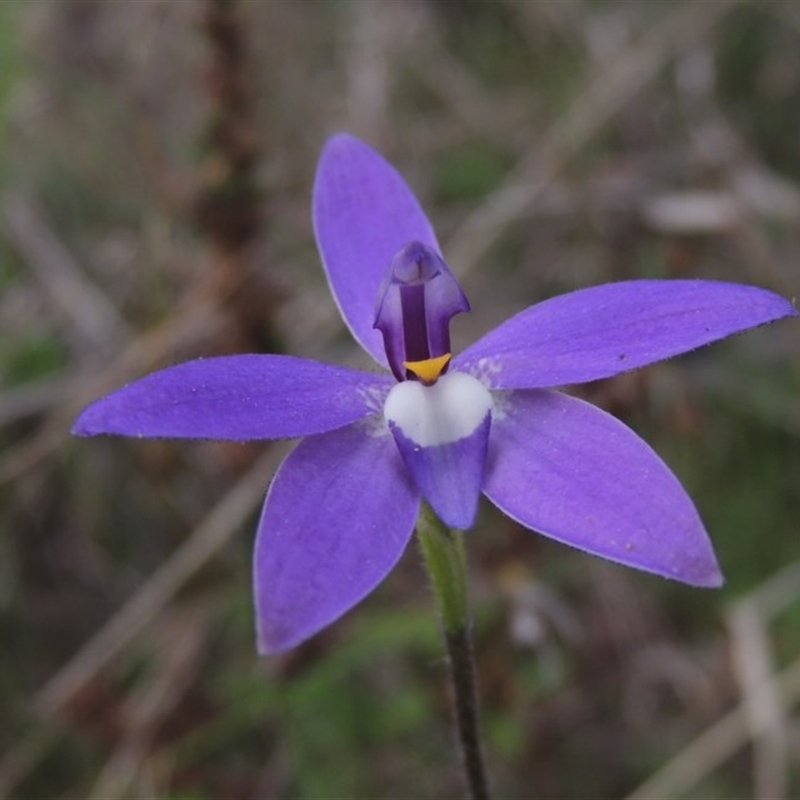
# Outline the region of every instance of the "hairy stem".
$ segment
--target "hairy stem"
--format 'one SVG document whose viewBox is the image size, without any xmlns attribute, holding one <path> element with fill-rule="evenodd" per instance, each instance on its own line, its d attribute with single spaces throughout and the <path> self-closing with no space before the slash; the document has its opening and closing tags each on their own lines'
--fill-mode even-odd
<svg viewBox="0 0 800 800">
<path fill-rule="evenodd" d="M 417 524 L 417 532 L 425 563 L 439 607 L 449 659 L 451 679 L 454 694 L 455 714 L 466 780 L 472 800 L 489 800 L 490 796 L 481 746 L 476 693 L 475 668 L 472 640 L 472 628 L 467 599 L 466 559 L 461 531 L 447 529 L 427 505 L 423 503 Z"/>
</svg>

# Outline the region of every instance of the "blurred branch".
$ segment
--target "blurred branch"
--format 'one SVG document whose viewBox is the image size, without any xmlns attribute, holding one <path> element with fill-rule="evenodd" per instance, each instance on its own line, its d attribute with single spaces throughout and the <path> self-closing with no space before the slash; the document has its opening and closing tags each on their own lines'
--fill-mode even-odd
<svg viewBox="0 0 800 800">
<path fill-rule="evenodd" d="M 17 386 L 5 387 L 0 397 L 0 427 L 22 418 L 41 414 L 56 406 L 68 401 L 85 382 L 85 378 L 76 378 L 60 375 L 55 375 Z"/>
<path fill-rule="evenodd" d="M 521 102 L 521 98 L 502 93 L 492 93 L 480 83 L 462 63 L 445 49 L 444 43 L 438 41 L 436 48 L 428 48 L 422 51 L 422 58 L 409 59 L 409 67 L 413 69 L 418 79 L 436 94 L 440 100 L 448 105 L 460 124 L 460 133 L 475 132 L 505 148 L 515 148 L 521 138 L 520 132 L 529 129 L 533 119 L 528 102 Z M 497 124 L 502 119 L 502 125 Z"/>
<path fill-rule="evenodd" d="M 133 689 L 127 701 L 129 716 L 122 739 L 100 773 L 88 797 L 92 800 L 108 800 L 133 796 L 151 795 L 153 791 L 143 792 L 142 776 L 146 774 L 146 761 L 159 726 L 168 716 L 191 686 L 206 644 L 211 610 L 207 603 L 187 610 L 173 611 L 163 619 L 156 632 L 157 666 L 155 672 L 143 686 Z"/>
<path fill-rule="evenodd" d="M 377 141 L 382 139 L 383 128 L 390 116 L 387 110 L 390 94 L 391 59 L 395 54 L 397 39 L 397 28 L 402 26 L 406 4 L 387 3 L 376 0 L 363 0 L 350 5 L 350 41 L 346 50 L 346 66 L 347 78 L 346 111 L 348 122 L 367 139 Z"/>
<path fill-rule="evenodd" d="M 251 100 L 246 73 L 245 22 L 245 5 L 237 0 L 206 0 L 201 25 L 209 46 L 209 58 L 205 72 L 205 86 L 211 105 L 204 141 L 205 161 L 201 177 L 202 183 L 196 203 L 195 214 L 198 227 L 220 250 L 240 251 L 248 245 L 258 230 L 260 221 L 253 169 L 259 155 L 258 138 L 255 134 L 251 114 Z"/>
<path fill-rule="evenodd" d="M 757 604 L 746 598 L 729 611 L 728 622 L 732 634 L 733 662 L 743 698 L 743 706 L 753 747 L 753 797 L 781 800 L 786 797 L 787 783 L 787 753 L 786 720 L 773 675 L 773 661 L 764 619 L 759 612 Z"/>
<path fill-rule="evenodd" d="M 800 596 L 800 561 L 789 564 L 762 584 L 748 595 L 748 599 L 757 607 L 760 614 L 766 618 L 772 618 L 782 611 Z"/>
<path fill-rule="evenodd" d="M 272 447 L 231 489 L 176 551 L 125 605 L 37 695 L 34 704 L 35 710 L 45 718 L 58 712 L 74 694 L 104 667 L 150 623 L 175 596 L 180 588 L 230 540 L 238 528 L 263 498 L 265 489 L 283 454 L 280 448 Z"/>
<path fill-rule="evenodd" d="M 731 612 L 733 624 L 738 626 L 737 656 L 740 662 L 744 698 L 741 704 L 710 727 L 623 800 L 651 800 L 681 796 L 753 738 L 760 750 L 757 756 L 756 797 L 780 798 L 785 795 L 786 744 L 783 723 L 785 715 L 800 699 L 800 658 L 778 674 L 772 673 L 764 629 L 764 623 L 800 596 L 800 561 L 787 566 L 738 603 Z"/>
<path fill-rule="evenodd" d="M 50 303 L 64 314 L 71 324 L 65 330 L 75 339 L 73 343 L 77 356 L 86 350 L 109 353 L 128 337 L 129 329 L 113 304 L 99 288 L 87 278 L 68 250 L 46 223 L 41 211 L 28 199 L 16 193 L 5 197 L 2 204 L 7 235 L 33 272 Z"/>
<path fill-rule="evenodd" d="M 208 242 L 214 261 L 214 268 L 220 273 L 222 281 L 236 287 L 227 296 L 233 341 L 222 344 L 222 350 L 279 350 L 273 321 L 275 292 L 265 271 L 255 271 L 250 249 L 265 223 L 259 188 L 256 181 L 255 168 L 259 158 L 261 137 L 255 131 L 247 63 L 247 5 L 239 0 L 204 0 L 201 27 L 207 39 L 209 55 L 205 71 L 205 87 L 210 106 L 205 132 L 200 142 L 204 151 L 197 194 L 194 202 L 193 217 L 197 229 Z"/>
<path fill-rule="evenodd" d="M 569 112 L 556 122 L 541 140 L 537 140 L 529 152 L 511 171 L 506 178 L 461 224 L 445 247 L 450 263 L 457 264 L 460 276 L 472 269 L 508 226 L 524 216 L 546 186 L 553 181 L 565 162 L 576 154 L 624 107 L 627 102 L 657 76 L 671 56 L 690 47 L 709 32 L 735 4 L 736 0 L 722 0 L 712 3 L 696 1 L 672 7 L 677 9 L 635 45 L 622 52 L 589 83 L 588 87 L 573 103 Z"/>
<path fill-rule="evenodd" d="M 746 743 L 751 731 L 748 715 L 743 706 L 739 706 L 710 727 L 664 766 L 624 798 L 624 800 L 653 800 L 673 798 L 684 794 Z M 800 658 L 774 678 L 780 703 L 787 709 L 793 706 L 800 698 Z"/>
<path fill-rule="evenodd" d="M 33 702 L 33 709 L 48 726 L 58 718 L 72 698 L 119 655 L 131 642 L 159 616 L 190 578 L 227 544 L 237 530 L 262 500 L 266 486 L 285 450 L 278 446 L 270 448 L 210 512 L 189 537 L 138 591 L 37 694 Z M 5 796 L 15 787 L 46 753 L 53 739 L 49 739 L 36 746 L 40 734 L 35 731 L 31 738 L 22 740 L 0 761 L 0 797 Z"/>
<path fill-rule="evenodd" d="M 160 364 L 170 349 L 180 349 L 207 338 L 220 329 L 222 324 L 218 309 L 221 298 L 214 275 L 210 275 L 188 294 L 169 319 L 132 342 L 110 366 L 98 374 L 93 371 L 91 375 L 79 375 L 75 380 L 75 391 L 66 403 L 53 412 L 32 436 L 5 450 L 0 459 L 0 484 L 14 480 L 49 456 L 67 439 L 72 421 L 83 407 L 98 396 Z"/>
</svg>

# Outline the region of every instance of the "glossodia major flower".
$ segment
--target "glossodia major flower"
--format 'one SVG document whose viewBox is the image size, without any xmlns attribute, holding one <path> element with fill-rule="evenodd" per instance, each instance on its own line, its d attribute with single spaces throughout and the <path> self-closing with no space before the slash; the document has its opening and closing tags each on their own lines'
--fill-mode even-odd
<svg viewBox="0 0 800 800">
<path fill-rule="evenodd" d="M 444 260 L 427 217 L 403 179 L 378 153 L 350 135 L 338 134 L 326 143 L 317 171 L 313 201 L 315 232 L 330 288 L 350 332 L 384 370 L 374 374 L 283 355 L 240 355 L 191 361 L 151 374 L 90 405 L 75 423 L 73 433 L 239 440 L 305 437 L 285 459 L 269 488 L 258 527 L 253 562 L 258 645 L 262 653 L 282 651 L 313 635 L 360 601 L 387 575 L 405 550 L 423 497 L 448 526 L 467 529 L 473 523 L 480 493 L 525 527 L 606 559 L 697 586 L 718 586 L 722 579 L 713 550 L 695 507 L 671 471 L 645 442 L 619 421 L 595 407 L 551 388 L 609 377 L 695 348 L 746 329 L 798 313 L 789 301 L 763 289 L 738 284 L 693 280 L 641 280 L 606 284 L 555 297 L 523 310 L 458 355 L 450 351 L 449 322 L 454 315 L 469 310 L 467 299 Z"/>
</svg>

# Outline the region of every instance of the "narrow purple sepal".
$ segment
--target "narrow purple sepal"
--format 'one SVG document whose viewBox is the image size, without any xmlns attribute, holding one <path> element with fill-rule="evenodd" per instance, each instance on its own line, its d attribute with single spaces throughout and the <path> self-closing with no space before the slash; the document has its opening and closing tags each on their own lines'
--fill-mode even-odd
<svg viewBox="0 0 800 800">
<path fill-rule="evenodd" d="M 616 562 L 696 586 L 711 587 L 721 586 L 722 578 L 713 548 L 693 503 L 671 471 L 646 443 L 618 420 L 587 403 L 551 390 L 509 391 L 503 406 L 504 414 L 495 414 L 484 492 L 495 505 L 524 526 L 579 549 Z"/>
<path fill-rule="evenodd" d="M 88 406 L 74 423 L 72 433 L 79 435 L 115 434 L 139 437 L 194 438 L 228 440 L 246 440 L 291 437 L 318 433 L 342 427 L 379 410 L 392 382 L 388 376 L 369 374 L 346 368 L 288 356 L 274 355 L 238 355 L 193 360 L 153 373 L 112 393 Z"/>
<path fill-rule="evenodd" d="M 375 435 L 367 424 L 358 424 L 304 440 L 291 452 L 278 471 L 267 496 L 258 529 L 254 557 L 254 585 L 258 648 L 261 653 L 276 653 L 300 643 L 344 614 L 374 589 L 399 560 L 412 533 L 420 505 L 419 493 L 411 484 L 390 435 Z"/>
<path fill-rule="evenodd" d="M 393 373 L 399 381 L 410 377 L 403 362 L 419 362 L 451 353 L 449 323 L 453 315 L 470 310 L 469 303 L 457 280 L 445 262 L 434 250 L 416 241 L 403 246 L 395 256 L 379 290 L 374 325 L 383 335 L 386 354 Z"/>
<path fill-rule="evenodd" d="M 739 284 L 693 280 L 639 280 L 606 284 L 555 297 L 526 309 L 490 332 L 454 360 L 452 368 L 480 374 L 495 388 L 536 388 L 575 384 L 607 377 L 683 353 L 738 332 L 798 313 L 792 304 L 782 297 L 764 289 Z"/>
<path fill-rule="evenodd" d="M 389 426 L 401 455 L 417 487 L 440 519 L 451 528 L 467 529 L 473 525 L 477 511 L 478 502 L 483 484 L 491 420 L 491 416 L 488 412 L 483 421 L 472 434 L 451 443 L 429 446 L 420 446 L 405 436 L 399 426 L 390 422 Z"/>
<path fill-rule="evenodd" d="M 439 252 L 434 231 L 418 201 L 399 173 L 375 150 L 351 135 L 340 133 L 329 139 L 320 158 L 313 192 L 313 216 L 317 243 L 332 292 L 346 323 L 357 340 L 381 365 L 388 366 L 381 333 L 373 327 L 376 298 L 383 279 L 395 254 L 408 242 L 418 241 Z"/>
</svg>

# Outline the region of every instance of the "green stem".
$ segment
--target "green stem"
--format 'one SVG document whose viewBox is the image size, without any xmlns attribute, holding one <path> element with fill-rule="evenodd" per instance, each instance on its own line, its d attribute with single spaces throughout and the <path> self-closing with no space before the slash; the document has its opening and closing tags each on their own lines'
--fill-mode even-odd
<svg viewBox="0 0 800 800">
<path fill-rule="evenodd" d="M 486 800 L 490 798 L 480 739 L 475 683 L 475 667 L 472 643 L 472 628 L 467 598 L 466 556 L 461 531 L 448 529 L 424 502 L 417 523 L 417 532 L 425 563 L 439 607 L 449 659 L 452 685 L 454 694 L 456 722 L 466 778 L 472 800 Z"/>
</svg>

